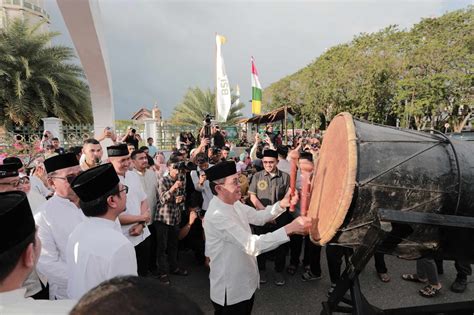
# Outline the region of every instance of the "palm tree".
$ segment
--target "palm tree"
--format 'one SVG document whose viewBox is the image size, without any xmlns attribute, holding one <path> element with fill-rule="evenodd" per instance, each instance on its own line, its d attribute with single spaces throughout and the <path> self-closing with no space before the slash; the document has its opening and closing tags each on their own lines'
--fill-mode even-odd
<svg viewBox="0 0 474 315">
<path fill-rule="evenodd" d="M 185 95 L 183 100 L 174 110 L 171 120 L 172 124 L 185 125 L 201 126 L 204 118 L 208 114 L 215 116 L 215 107 L 216 109 L 215 94 L 209 89 L 202 90 L 197 87 L 195 88 L 190 88 Z M 242 103 L 237 105 L 232 105 L 226 122 L 220 124 L 223 126 L 227 126 L 236 125 L 239 119 L 243 118 L 240 111 L 245 106 Z M 236 97 L 232 97 L 232 102 L 235 102 Z"/>
<path fill-rule="evenodd" d="M 81 123 L 92 122 L 92 114 L 89 89 L 85 81 L 84 73 L 80 67 L 69 62 L 75 57 L 73 50 L 68 47 L 51 45 L 51 39 L 60 34 L 56 32 L 37 32 L 44 22 L 29 26 L 28 22 L 17 19 L 10 22 L 6 28 L 0 34 L 0 125 L 5 125 L 30 123 L 34 126 L 38 126 L 44 117 L 55 116 L 67 123 Z"/>
</svg>

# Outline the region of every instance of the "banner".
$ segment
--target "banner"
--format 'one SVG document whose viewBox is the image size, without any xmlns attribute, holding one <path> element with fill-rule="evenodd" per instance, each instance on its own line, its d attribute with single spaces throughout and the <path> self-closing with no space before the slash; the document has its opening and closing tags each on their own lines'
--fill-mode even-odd
<svg viewBox="0 0 474 315">
<path fill-rule="evenodd" d="M 216 35 L 216 112 L 217 110 L 216 120 L 220 122 L 225 122 L 229 113 L 231 106 L 231 94 L 229 82 L 227 76 L 225 69 L 224 61 L 222 55 L 221 46 L 226 42 L 226 38 L 220 35 Z"/>
</svg>

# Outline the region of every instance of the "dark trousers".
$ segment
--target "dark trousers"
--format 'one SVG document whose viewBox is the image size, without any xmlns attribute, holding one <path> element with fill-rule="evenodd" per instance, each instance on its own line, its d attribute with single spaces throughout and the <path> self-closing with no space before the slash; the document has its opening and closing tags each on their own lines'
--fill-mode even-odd
<svg viewBox="0 0 474 315">
<path fill-rule="evenodd" d="M 300 262 L 301 251 L 302 249 L 303 241 L 304 239 L 304 249 L 303 264 L 305 267 L 308 266 L 311 268 L 311 272 L 315 275 L 321 275 L 321 267 L 320 262 L 321 246 L 316 245 L 310 241 L 309 236 L 304 237 L 301 235 L 290 235 L 290 264 L 294 266 L 298 266 Z"/>
<path fill-rule="evenodd" d="M 214 314 L 219 315 L 232 315 L 251 314 L 254 302 L 254 294 L 251 298 L 251 299 L 240 302 L 236 304 L 231 305 L 227 305 L 227 303 L 223 306 L 216 303 L 212 301 L 213 306 L 215 311 Z"/>
<path fill-rule="evenodd" d="M 158 268 L 157 263 L 157 244 L 156 229 L 154 224 L 153 224 L 148 225 L 148 226 L 150 233 L 149 240 L 150 238 L 150 244 L 149 249 L 150 247 L 149 264 L 149 271 L 153 272 L 157 272 Z"/>
<path fill-rule="evenodd" d="M 185 249 L 187 248 L 193 251 L 198 264 L 204 264 L 205 260 L 204 249 L 205 251 L 205 246 L 204 233 L 201 220 L 197 219 L 191 227 L 188 235 L 183 239 L 179 241 L 179 249 Z"/>
<path fill-rule="evenodd" d="M 300 258 L 302 249 L 303 241 L 303 237 L 304 236 L 295 234 L 290 236 L 290 265 L 292 265 L 296 267 L 300 264 Z M 306 254 L 306 249 L 305 252 Z"/>
<path fill-rule="evenodd" d="M 468 279 L 467 278 L 468 275 L 469 277 L 472 273 L 472 269 L 470 263 L 460 260 L 455 260 L 455 266 L 457 273 L 457 279 L 464 280 Z"/>
<path fill-rule="evenodd" d="M 135 246 L 135 250 L 137 261 L 137 271 L 139 276 L 143 277 L 147 276 L 149 268 L 150 244 L 150 236 L 143 241 L 139 244 Z"/>
<path fill-rule="evenodd" d="M 173 226 L 167 225 L 159 221 L 155 221 L 154 223 L 156 231 L 157 247 L 157 253 L 159 273 L 162 274 L 167 274 L 169 270 L 174 271 L 178 268 L 177 260 L 178 246 L 178 226 Z M 167 267 L 167 261 L 169 265 L 169 269 Z"/>
<path fill-rule="evenodd" d="M 344 253 L 344 248 L 340 246 L 331 245 L 327 245 L 329 246 L 326 246 L 326 254 L 327 260 L 330 279 L 331 283 L 335 283 L 340 279 L 341 271 L 342 260 Z"/>
<path fill-rule="evenodd" d="M 383 253 L 375 252 L 374 255 L 375 266 L 377 273 L 387 273 L 388 271 L 385 262 Z"/>
<path fill-rule="evenodd" d="M 272 251 L 258 255 L 257 259 L 259 270 L 266 270 L 266 261 L 269 255 L 274 254 L 275 256 L 275 272 L 283 272 L 286 262 L 286 256 L 288 252 L 289 247 L 288 243 L 286 243 L 281 245 Z M 266 224 L 263 226 L 255 226 L 254 228 L 255 234 L 259 235 L 274 231 L 284 226 L 294 220 L 287 210 L 286 212 L 282 213 L 279 217 L 275 219 L 276 224 Z"/>
</svg>

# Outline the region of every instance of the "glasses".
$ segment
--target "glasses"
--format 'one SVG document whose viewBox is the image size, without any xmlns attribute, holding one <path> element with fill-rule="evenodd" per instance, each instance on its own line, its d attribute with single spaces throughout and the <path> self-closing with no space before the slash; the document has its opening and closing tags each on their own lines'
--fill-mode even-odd
<svg viewBox="0 0 474 315">
<path fill-rule="evenodd" d="M 18 186 L 30 183 L 30 181 L 28 177 L 23 177 L 19 179 L 18 180 L 7 183 L 0 183 L 0 185 L 9 186 L 18 187 Z"/>
<path fill-rule="evenodd" d="M 263 164 L 274 164 L 277 162 L 273 161 L 263 161 Z"/>
<path fill-rule="evenodd" d="M 231 184 L 235 186 L 240 186 L 240 182 L 238 178 L 234 178 L 232 181 L 232 182 L 226 184 Z M 226 185 L 225 183 L 223 184 L 219 184 L 222 185 Z"/>
<path fill-rule="evenodd" d="M 53 176 L 49 178 L 53 178 L 65 180 L 70 184 L 74 181 L 73 180 L 80 174 L 72 174 L 68 175 L 64 177 Z"/>
<path fill-rule="evenodd" d="M 129 187 L 125 185 L 123 185 L 123 188 L 119 190 L 119 194 L 120 193 L 123 191 L 125 191 L 125 194 L 127 194 L 129 190 Z"/>
</svg>

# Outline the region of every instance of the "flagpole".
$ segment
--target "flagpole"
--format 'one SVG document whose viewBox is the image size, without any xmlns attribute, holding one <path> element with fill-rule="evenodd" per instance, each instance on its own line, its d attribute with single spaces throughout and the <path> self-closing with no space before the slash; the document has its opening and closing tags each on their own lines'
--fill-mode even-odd
<svg viewBox="0 0 474 315">
<path fill-rule="evenodd" d="M 218 115 L 218 106 L 217 102 L 218 94 L 217 96 L 218 91 L 217 86 L 217 75 L 218 77 L 217 70 L 217 40 L 216 42 L 217 36 L 217 32 L 215 32 L 215 39 L 214 37 L 215 43 L 215 57 L 214 61 L 215 67 L 215 114 L 214 119 L 216 119 L 217 121 Z"/>
</svg>

